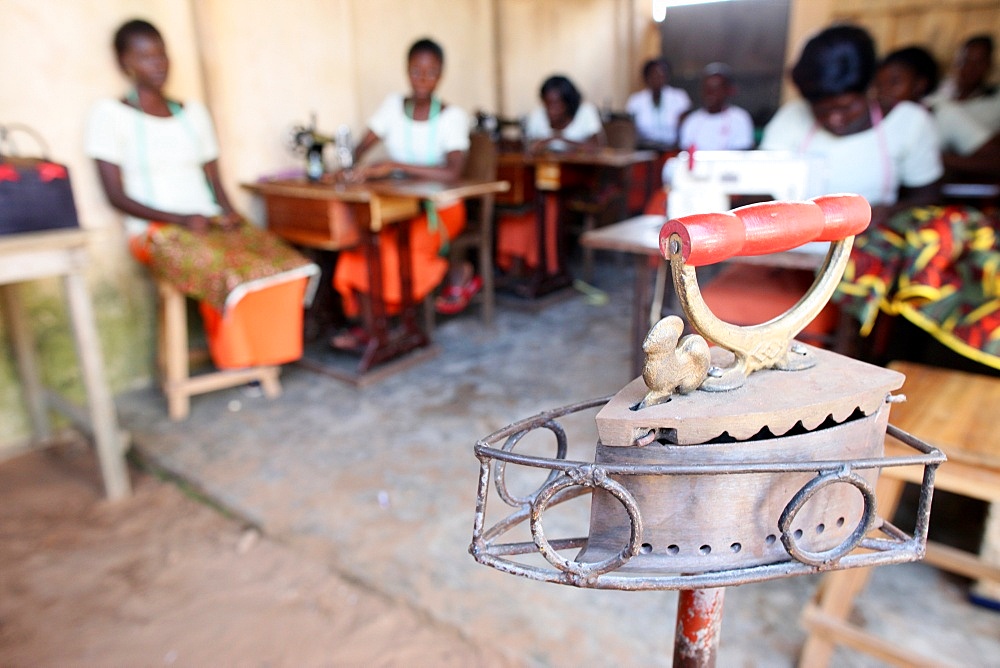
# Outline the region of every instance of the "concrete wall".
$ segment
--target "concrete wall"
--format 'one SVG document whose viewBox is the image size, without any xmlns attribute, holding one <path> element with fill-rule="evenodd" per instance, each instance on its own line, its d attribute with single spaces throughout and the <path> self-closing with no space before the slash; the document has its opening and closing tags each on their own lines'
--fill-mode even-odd
<svg viewBox="0 0 1000 668">
<path fill-rule="evenodd" d="M 152 17 L 178 44 L 194 44 L 194 24 L 188 3 L 169 0 L 0 0 L 0 124 L 24 123 L 45 137 L 51 158 L 69 165 L 82 226 L 92 230 L 92 264 L 89 275 L 108 373 L 116 391 L 148 382 L 152 366 L 153 304 L 149 283 L 127 256 L 116 215 L 105 204 L 92 163 L 82 153 L 82 138 L 86 112 L 93 101 L 103 95 L 119 95 L 126 89 L 111 52 L 110 39 L 114 29 L 125 19 L 136 15 Z M 42 359 L 44 380 L 76 399 L 82 396 L 61 286 L 52 279 L 25 284 L 22 289 Z M 0 331 L 0 448 L 16 446 L 28 430 L 5 331 Z M 170 91 L 176 96 L 203 98 L 199 56 L 196 49 L 175 49 Z M 18 149 L 27 155 L 37 155 L 37 150 L 27 135 L 14 134 Z"/>
</svg>

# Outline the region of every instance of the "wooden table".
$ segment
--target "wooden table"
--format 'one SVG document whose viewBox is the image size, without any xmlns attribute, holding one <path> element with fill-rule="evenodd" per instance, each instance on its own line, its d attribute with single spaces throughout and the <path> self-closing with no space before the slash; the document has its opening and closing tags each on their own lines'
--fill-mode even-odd
<svg viewBox="0 0 1000 668">
<path fill-rule="evenodd" d="M 604 148 L 596 151 L 528 153 L 522 152 L 500 154 L 498 162 L 499 174 L 524 173 L 533 179 L 537 223 L 536 227 L 539 252 L 539 263 L 526 282 L 519 282 L 509 285 L 518 295 L 534 298 L 569 285 L 572 281 L 567 264 L 568 254 L 562 220 L 563 197 L 567 189 L 591 185 L 598 170 L 612 169 L 621 181 L 627 194 L 628 190 L 627 178 L 628 168 L 636 164 L 653 162 L 658 157 L 656 152 Z M 514 191 L 532 192 L 530 189 L 515 186 Z"/>
<path fill-rule="evenodd" d="M 302 247 L 335 251 L 360 246 L 367 259 L 372 299 L 364 300 L 363 323 L 368 335 L 368 341 L 355 370 L 347 372 L 326 364 L 310 364 L 308 359 L 303 360 L 307 365 L 334 376 L 358 384 L 374 380 L 383 374 L 372 374 L 373 368 L 430 345 L 430 339 L 418 316 L 418 303 L 412 292 L 412 270 L 409 251 L 410 221 L 419 214 L 422 201 L 441 203 L 506 191 L 509 187 L 508 182 L 463 180 L 448 183 L 397 179 L 376 180 L 360 184 L 327 184 L 298 179 L 273 179 L 242 185 L 262 198 L 266 208 L 268 228 L 291 243 Z M 402 298 L 399 327 L 393 328 L 384 302 L 380 297 L 383 293 L 379 233 L 384 227 L 397 234 Z"/>
<path fill-rule="evenodd" d="M 622 252 L 636 255 L 636 262 L 631 341 L 633 377 L 641 374 L 644 360 L 642 344 L 649 329 L 660 317 L 660 313 L 650 312 L 654 305 L 653 278 L 655 273 L 659 274 L 664 284 L 669 282 L 665 277 L 669 267 L 659 250 L 659 233 L 667 217 L 656 215 L 641 215 L 585 233 L 581 238 L 581 244 L 589 248 Z M 815 270 L 820 268 L 829 244 L 814 242 L 786 252 L 757 256 L 732 257 L 729 261 L 786 268 Z M 672 310 L 677 311 L 676 303 L 671 299 Z M 656 305 L 661 304 L 663 300 L 655 299 Z M 672 288 L 664 288 L 672 295 Z"/>
<path fill-rule="evenodd" d="M 994 412 L 1000 403 L 1000 378 L 905 362 L 892 362 L 889 367 L 905 374 L 906 379 L 900 391 L 908 400 L 891 408 L 891 423 L 942 450 L 949 459 L 937 469 L 935 488 L 991 503 L 979 557 L 954 548 L 928 541 L 925 561 L 945 570 L 979 580 L 984 596 L 1000 601 L 1000 436 Z M 904 665 L 938 666 L 946 659 L 921 656 L 879 638 L 848 622 L 855 598 L 865 587 L 871 568 L 838 571 L 825 575 L 815 597 L 803 612 L 803 623 L 809 633 L 800 660 L 800 666 L 822 666 L 828 664 L 835 645 L 842 644 L 873 655 L 883 661 Z M 923 467 L 890 467 L 882 470 L 877 487 L 879 515 L 891 522 L 906 483 L 921 484 Z M 907 448 L 891 439 L 886 442 L 886 457 L 909 453 Z M 929 587 L 923 595 L 934 595 Z"/>
<path fill-rule="evenodd" d="M 111 500 L 121 499 L 131 494 L 125 455 L 129 438 L 119 430 L 114 403 L 104 375 L 104 365 L 90 297 L 84 272 L 88 259 L 88 234 L 85 230 L 71 229 L 0 236 L 0 303 L 12 341 L 35 438 L 42 443 L 51 439 L 50 408 L 63 413 L 75 424 L 91 434 L 95 443 L 106 495 Z M 78 360 L 87 397 L 87 411 L 83 411 L 42 385 L 29 317 L 25 312 L 18 293 L 19 283 L 52 276 L 61 276 L 68 304 Z"/>
</svg>

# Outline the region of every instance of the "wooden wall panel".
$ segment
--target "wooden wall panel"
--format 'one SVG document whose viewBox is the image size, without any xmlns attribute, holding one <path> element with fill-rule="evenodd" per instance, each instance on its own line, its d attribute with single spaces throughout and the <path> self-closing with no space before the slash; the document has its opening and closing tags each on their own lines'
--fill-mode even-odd
<svg viewBox="0 0 1000 668">
<path fill-rule="evenodd" d="M 830 16 L 831 21 L 843 20 L 858 23 L 871 31 L 881 54 L 904 46 L 921 45 L 930 50 L 944 67 L 949 65 L 956 50 L 966 38 L 974 34 L 989 33 L 1000 43 L 1000 2 L 993 0 L 846 0 L 833 4 Z"/>
</svg>

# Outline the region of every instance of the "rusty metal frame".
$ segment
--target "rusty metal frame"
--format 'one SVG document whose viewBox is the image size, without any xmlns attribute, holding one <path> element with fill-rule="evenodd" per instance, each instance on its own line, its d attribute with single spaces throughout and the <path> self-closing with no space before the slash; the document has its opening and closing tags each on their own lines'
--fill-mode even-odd
<svg viewBox="0 0 1000 668">
<path fill-rule="evenodd" d="M 609 465 L 567 460 L 565 434 L 557 419 L 604 405 L 611 396 L 561 407 L 508 425 L 475 443 L 475 454 L 481 463 L 473 537 L 469 551 L 478 562 L 507 573 L 535 580 L 596 589 L 634 590 L 675 590 L 730 586 L 839 569 L 916 561 L 924 556 L 936 468 L 947 459 L 940 450 L 890 424 L 886 433 L 917 452 L 906 456 L 823 461 L 696 465 Z M 789 555 L 789 561 L 720 571 L 693 573 L 618 573 L 614 572 L 642 550 L 642 519 L 634 498 L 609 476 L 688 476 L 815 472 L 815 476 L 790 499 L 779 523 L 782 543 Z M 588 537 L 547 540 L 540 519 L 544 509 L 592 492 L 596 488 L 606 489 L 624 505 L 632 526 L 629 540 L 619 554 L 599 562 L 576 562 L 556 553 L 560 550 L 585 548 Z M 841 545 L 821 553 L 810 553 L 798 548 L 789 528 L 796 512 L 820 489 L 839 481 L 856 486 L 865 499 L 865 512 L 855 531 Z M 878 516 L 874 492 L 854 471 L 921 464 L 924 470 L 914 529 L 911 536 Z M 516 499 L 506 492 L 504 477 L 507 464 L 550 470 L 548 478 L 533 494 Z M 551 458 L 516 454 L 512 448 L 528 433 L 544 427 L 557 435 L 557 457 Z M 495 479 L 501 499 L 515 510 L 487 530 L 486 508 L 491 476 Z M 533 542 L 498 543 L 503 533 L 528 521 Z M 540 553 L 553 568 L 525 564 L 509 557 Z"/>
</svg>

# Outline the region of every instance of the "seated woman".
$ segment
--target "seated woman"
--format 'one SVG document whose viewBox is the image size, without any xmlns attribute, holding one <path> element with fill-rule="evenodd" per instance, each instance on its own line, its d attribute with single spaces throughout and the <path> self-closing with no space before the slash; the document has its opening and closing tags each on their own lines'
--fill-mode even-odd
<svg viewBox="0 0 1000 668">
<path fill-rule="evenodd" d="M 603 142 L 603 126 L 599 112 L 593 104 L 585 101 L 575 85 L 566 76 L 554 75 L 545 80 L 540 90 L 542 106 L 535 108 L 527 118 L 525 132 L 529 150 L 535 153 L 545 151 L 590 150 L 599 147 Z"/>
<path fill-rule="evenodd" d="M 883 113 L 887 114 L 902 101 L 921 102 L 931 111 L 936 124 L 944 166 L 953 178 L 977 178 L 1000 179 L 1000 133 L 992 134 L 960 106 L 951 100 L 930 98 L 938 86 L 938 66 L 932 54 L 922 47 L 914 46 L 897 50 L 887 55 L 880 63 L 875 80 L 875 91 Z"/>
<path fill-rule="evenodd" d="M 353 182 L 398 175 L 442 181 L 456 180 L 462 175 L 469 146 L 470 118 L 463 109 L 444 102 L 434 94 L 443 73 L 444 55 L 442 48 L 431 39 L 420 39 L 412 45 L 407 56 L 408 75 L 411 87 L 410 95 L 390 94 L 369 121 L 369 129 L 355 151 L 355 164 L 380 141 L 385 146 L 390 159 L 341 172 L 340 178 Z M 412 259 L 413 297 L 419 302 L 441 283 L 448 271 L 447 249 L 449 240 L 461 232 L 466 222 L 465 204 L 460 200 L 448 205 L 435 207 L 428 205 L 426 212 L 410 223 L 410 239 Z M 347 317 L 357 317 L 361 306 L 359 300 L 371 299 L 367 261 L 361 250 L 349 250 L 339 254 L 333 284 L 341 296 Z M 482 279 L 474 274 L 471 264 L 466 263 L 454 269 L 450 282 L 436 302 L 437 311 L 450 314 L 460 312 L 482 287 Z M 398 312 L 402 299 L 396 236 L 386 229 L 380 236 L 382 267 L 382 298 L 389 313 Z M 339 348 L 357 348 L 365 343 L 363 330 L 355 327 L 334 337 L 332 344 Z"/>
<path fill-rule="evenodd" d="M 792 71 L 792 79 L 803 98 L 783 105 L 764 129 L 760 148 L 766 150 L 784 150 L 815 158 L 824 166 L 825 181 L 821 186 L 825 193 L 848 192 L 862 195 L 873 206 L 873 222 L 884 222 L 892 212 L 938 201 L 943 170 L 937 145 L 933 119 L 920 105 L 909 102 L 899 103 L 884 117 L 879 105 L 868 98 L 867 93 L 875 72 L 876 60 L 873 40 L 864 29 L 847 25 L 838 25 L 822 31 L 808 41 Z"/>
<path fill-rule="evenodd" d="M 752 148 L 754 144 L 754 128 L 753 121 L 748 112 L 743 108 L 730 104 L 730 99 L 736 92 L 731 69 L 723 63 L 712 63 L 704 68 L 701 86 L 701 95 L 702 107 L 684 115 L 680 129 L 680 147 L 684 150 L 744 150 Z"/>
<path fill-rule="evenodd" d="M 851 259 L 834 301 L 861 323 L 861 335 L 869 335 L 880 311 L 902 316 L 928 332 L 946 346 L 972 359 L 1000 369 L 1000 337 L 996 336 L 1000 307 L 992 268 L 1000 263 L 994 226 L 978 211 L 962 207 L 938 207 L 940 179 L 943 173 L 935 124 L 928 111 L 916 103 L 901 100 L 884 115 L 878 103 L 865 96 L 876 66 L 874 45 L 866 30 L 841 24 L 822 31 L 807 42 L 791 74 L 804 99 L 784 105 L 765 129 L 761 148 L 789 150 L 822 158 L 826 169 L 825 191 L 860 193 L 874 206 L 871 227 L 856 239 Z M 875 349 L 876 358 L 888 351 Z"/>
<path fill-rule="evenodd" d="M 663 57 L 646 61 L 643 66 L 642 72 L 645 88 L 630 95 L 626 104 L 626 110 L 634 118 L 641 148 L 654 148 L 658 150 L 668 150 L 677 147 L 681 115 L 692 107 L 692 101 L 685 90 L 669 86 L 672 71 L 669 64 Z"/>
<path fill-rule="evenodd" d="M 982 126 L 992 133 L 1000 132 L 1000 85 L 988 81 L 994 65 L 994 40 L 992 35 L 980 34 L 968 38 L 962 45 L 956 54 L 952 67 L 952 75 L 948 78 L 932 93 L 928 102 L 932 104 L 942 100 L 952 100 Z"/>
<path fill-rule="evenodd" d="M 583 100 L 581 93 L 567 76 L 554 75 L 544 81 L 540 90 L 541 106 L 535 108 L 527 118 L 525 129 L 528 150 L 532 153 L 577 151 L 593 151 L 604 144 L 603 126 L 599 112 L 593 104 Z M 534 211 L 517 217 L 504 216 L 498 221 L 496 254 L 498 266 L 506 271 L 517 271 L 523 266 L 534 268 L 540 263 Z M 554 224 L 546 230 L 549 251 L 546 263 L 549 273 L 554 272 L 559 263 L 555 255 Z M 557 211 L 547 211 L 546 221 L 554 221 Z"/>
<path fill-rule="evenodd" d="M 199 301 L 213 361 L 218 368 L 235 368 L 286 363 L 302 356 L 302 307 L 308 277 L 318 275 L 318 268 L 276 238 L 244 221 L 231 205 L 220 178 L 216 138 L 208 111 L 196 101 L 183 104 L 167 98 L 164 89 L 170 67 L 163 38 L 153 24 L 135 19 L 122 25 L 115 34 L 114 47 L 120 68 L 130 80 L 130 90 L 123 98 L 98 100 L 90 114 L 85 141 L 86 153 L 96 161 L 101 183 L 110 203 L 124 214 L 131 252 L 157 276 Z"/>
</svg>

